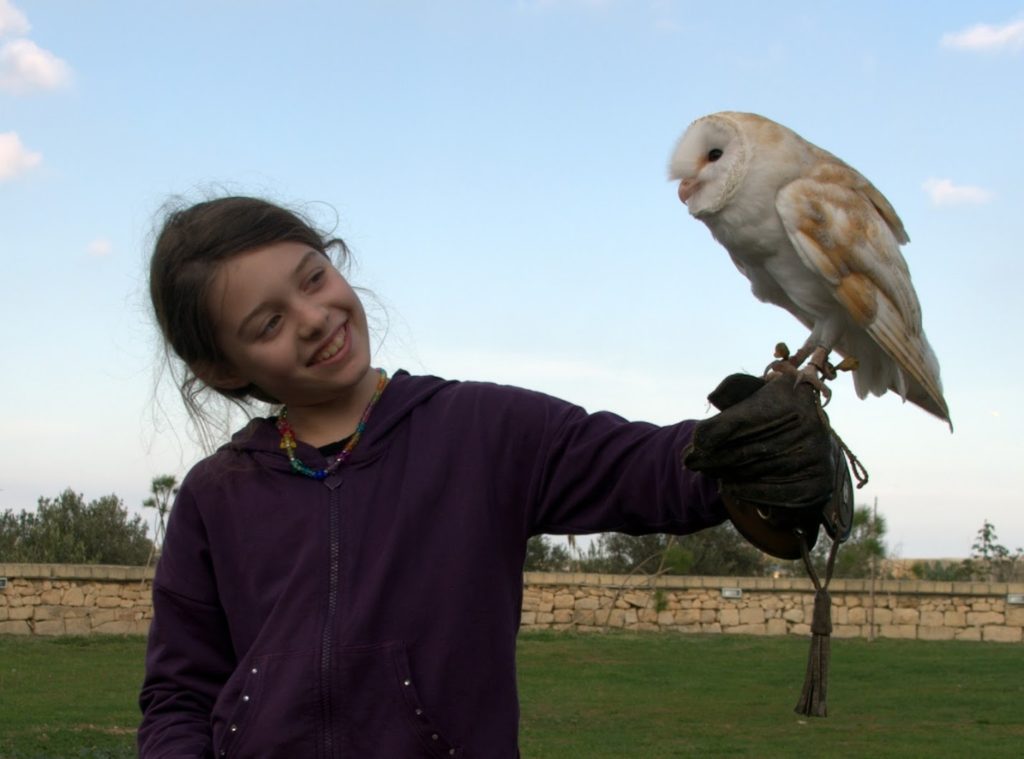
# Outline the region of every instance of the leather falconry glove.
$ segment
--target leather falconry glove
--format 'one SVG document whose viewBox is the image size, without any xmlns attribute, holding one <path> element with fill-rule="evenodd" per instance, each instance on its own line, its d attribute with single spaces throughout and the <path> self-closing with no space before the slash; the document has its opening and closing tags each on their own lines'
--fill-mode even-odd
<svg viewBox="0 0 1024 759">
<path fill-rule="evenodd" d="M 764 380 L 750 375 L 736 374 L 726 377 L 708 398 L 721 413 L 697 423 L 691 443 L 684 452 L 684 466 L 720 480 L 720 493 L 732 522 L 743 536 L 762 551 L 783 559 L 801 559 L 801 540 L 805 540 L 808 553 L 816 542 L 819 524 L 823 524 L 832 539 L 841 543 L 849 537 L 853 514 L 853 488 L 845 456 L 809 384 L 795 384 L 783 378 Z"/>
</svg>

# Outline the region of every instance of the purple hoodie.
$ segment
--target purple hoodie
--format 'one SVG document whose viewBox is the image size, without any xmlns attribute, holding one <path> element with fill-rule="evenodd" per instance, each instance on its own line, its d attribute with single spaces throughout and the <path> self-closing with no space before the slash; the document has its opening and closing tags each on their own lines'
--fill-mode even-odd
<svg viewBox="0 0 1024 759">
<path fill-rule="evenodd" d="M 292 473 L 272 420 L 255 419 L 214 455 L 196 465 L 180 486 L 153 586 L 154 610 L 141 698 L 140 755 L 146 759 L 170 757 L 408 758 L 419 757 L 517 757 L 518 710 L 515 674 L 515 643 L 522 601 L 522 572 L 527 538 L 540 533 L 653 532 L 688 533 L 725 521 L 715 483 L 682 468 L 680 454 L 692 435 L 692 421 L 662 428 L 580 408 L 540 393 L 484 383 L 462 383 L 398 372 L 386 389 L 349 461 L 323 482 Z M 296 455 L 313 467 L 327 465 L 319 451 L 300 442 Z"/>
</svg>

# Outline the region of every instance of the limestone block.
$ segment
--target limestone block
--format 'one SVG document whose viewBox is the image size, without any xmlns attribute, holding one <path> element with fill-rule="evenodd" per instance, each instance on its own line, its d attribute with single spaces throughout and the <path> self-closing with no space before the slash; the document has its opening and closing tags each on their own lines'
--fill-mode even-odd
<svg viewBox="0 0 1024 759">
<path fill-rule="evenodd" d="M 971 605 L 972 611 L 978 612 L 982 612 L 993 611 L 993 606 L 989 601 L 983 600 L 975 600 Z"/>
<path fill-rule="evenodd" d="M 917 609 L 909 608 L 898 608 L 893 611 L 893 624 L 900 625 L 916 625 L 920 620 L 920 614 Z"/>
<path fill-rule="evenodd" d="M 768 620 L 766 627 L 766 633 L 769 635 L 783 635 L 787 634 L 788 626 L 785 620 L 781 618 L 773 618 Z"/>
<path fill-rule="evenodd" d="M 681 609 L 674 612 L 674 624 L 681 625 L 689 625 L 701 622 L 701 611 L 697 609 Z M 713 615 L 712 619 L 707 621 L 713 621 Z"/>
<path fill-rule="evenodd" d="M 701 632 L 706 633 L 721 633 L 722 629 L 721 625 L 717 623 L 701 623 Z"/>
<path fill-rule="evenodd" d="M 43 605 L 34 608 L 33 618 L 36 622 L 59 619 L 62 619 L 64 615 L 64 609 L 60 606 L 41 606 Z"/>
<path fill-rule="evenodd" d="M 790 629 L 790 634 L 802 636 L 806 636 L 810 635 L 810 625 L 802 623 L 794 623 Z"/>
<path fill-rule="evenodd" d="M 546 626 L 552 624 L 554 621 L 554 616 L 553 612 L 537 612 L 536 623 L 539 625 L 544 625 Z"/>
<path fill-rule="evenodd" d="M 646 622 L 638 622 L 633 626 L 629 629 L 640 631 L 651 632 L 657 632 L 660 628 L 655 624 L 650 623 Z"/>
<path fill-rule="evenodd" d="M 577 625 L 594 625 L 596 621 L 595 611 L 588 609 L 581 610 L 577 609 L 572 614 L 573 623 Z"/>
<path fill-rule="evenodd" d="M 131 634 L 134 622 L 127 620 L 114 620 L 95 626 L 92 632 L 106 634 Z"/>
<path fill-rule="evenodd" d="M 886 638 L 911 639 L 916 639 L 917 626 L 909 624 L 884 624 L 879 626 L 879 636 Z"/>
<path fill-rule="evenodd" d="M 715 623 L 717 619 L 717 614 L 714 610 L 708 609 L 701 609 L 699 612 L 699 621 L 703 624 L 708 624 Z"/>
<path fill-rule="evenodd" d="M 624 621 L 626 626 L 630 626 L 638 624 L 638 615 L 636 609 L 628 609 L 624 611 Z"/>
<path fill-rule="evenodd" d="M 66 606 L 82 606 L 84 602 L 84 594 L 80 587 L 71 587 L 63 592 L 62 603 Z"/>
<path fill-rule="evenodd" d="M 667 610 L 657 613 L 657 623 L 661 626 L 669 626 L 674 624 L 674 612 Z"/>
<path fill-rule="evenodd" d="M 111 609 L 91 611 L 88 616 L 93 627 L 95 627 L 118 619 L 117 612 Z"/>
<path fill-rule="evenodd" d="M 923 624 L 918 627 L 918 639 L 923 640 L 954 640 L 957 629 L 940 625 L 927 625 Z"/>
<path fill-rule="evenodd" d="M 837 624 L 833 626 L 832 636 L 836 638 L 857 638 L 862 636 L 862 625 L 846 624 Z"/>
<path fill-rule="evenodd" d="M 981 641 L 981 628 L 975 627 L 963 627 L 955 630 L 955 639 L 958 640 Z"/>
<path fill-rule="evenodd" d="M 989 612 L 969 612 L 967 615 L 967 624 L 973 626 L 1002 625 L 1005 621 L 1004 615 L 1000 613 L 987 611 Z"/>
<path fill-rule="evenodd" d="M 727 632 L 731 634 L 743 634 L 764 635 L 767 631 L 766 626 L 763 622 L 759 624 L 751 623 L 749 624 L 741 624 L 728 628 Z"/>
<path fill-rule="evenodd" d="M 966 613 L 962 611 L 945 611 L 943 615 L 943 624 L 948 627 L 961 628 L 966 626 Z"/>
<path fill-rule="evenodd" d="M 27 620 L 33 617 L 33 607 L 27 606 L 11 607 L 8 612 L 9 620 Z"/>
<path fill-rule="evenodd" d="M 763 624 L 765 621 L 765 611 L 759 607 L 748 607 L 739 610 L 739 619 L 741 624 Z"/>
<path fill-rule="evenodd" d="M 33 629 L 35 635 L 46 636 L 62 635 L 66 633 L 65 622 L 63 618 L 55 618 L 34 622 Z"/>
<path fill-rule="evenodd" d="M 573 619 L 573 613 L 570 609 L 560 608 L 556 608 L 553 614 L 553 620 L 556 625 L 570 625 Z"/>
<path fill-rule="evenodd" d="M 111 596 L 101 596 L 96 599 L 95 605 L 99 608 L 117 608 L 121 606 L 121 600 L 119 597 Z"/>
<path fill-rule="evenodd" d="M 0 634 L 21 635 L 27 635 L 31 634 L 31 629 L 27 620 L 9 620 L 0 622 Z"/>
<path fill-rule="evenodd" d="M 51 588 L 43 591 L 40 595 L 41 603 L 47 605 L 59 605 L 61 602 L 61 590 Z"/>
<path fill-rule="evenodd" d="M 804 611 L 802 607 L 790 608 L 785 611 L 782 616 L 783 620 L 794 623 L 799 623 L 804 621 Z"/>
<path fill-rule="evenodd" d="M 649 597 L 646 593 L 627 593 L 623 595 L 624 600 L 632 606 L 638 608 L 644 608 L 648 605 Z"/>
<path fill-rule="evenodd" d="M 843 606 L 837 607 L 833 604 L 832 613 L 832 620 L 834 624 L 846 625 L 849 620 L 849 609 Z"/>
<path fill-rule="evenodd" d="M 566 593 L 560 593 L 554 597 L 554 609 L 559 610 L 572 609 L 576 603 L 575 598 L 572 594 Z"/>
<path fill-rule="evenodd" d="M 1024 607 L 1020 606 L 1012 606 L 1007 608 L 1005 615 L 1006 619 L 1006 624 L 1010 626 L 1024 626 Z"/>
<path fill-rule="evenodd" d="M 982 628 L 982 639 L 988 641 L 1014 643 L 1018 643 L 1022 641 L 1022 629 L 1018 627 L 1008 627 L 1000 625 L 990 625 Z"/>
<path fill-rule="evenodd" d="M 891 624 L 893 620 L 893 614 L 892 610 L 885 608 L 876 608 L 873 610 L 874 622 L 878 626 Z M 872 614 L 871 609 L 868 612 L 868 618 L 870 619 Z"/>
<path fill-rule="evenodd" d="M 592 596 L 579 598 L 575 601 L 575 610 L 594 610 L 599 608 L 599 598 Z"/>
<path fill-rule="evenodd" d="M 64 620 L 65 629 L 65 633 L 69 635 L 86 635 L 92 633 L 92 628 L 89 619 L 83 616 L 77 617 L 69 617 Z"/>
<path fill-rule="evenodd" d="M 942 611 L 922 611 L 920 615 L 920 627 L 939 627 L 943 626 L 944 615 Z"/>
<path fill-rule="evenodd" d="M 722 609 L 719 614 L 719 622 L 725 627 L 731 627 L 740 623 L 739 610 L 734 607 Z"/>
<path fill-rule="evenodd" d="M 540 601 L 538 603 L 536 607 L 536 611 L 542 613 L 547 613 L 552 612 L 554 607 L 553 600 L 553 595 L 549 598 L 544 598 Z"/>
<path fill-rule="evenodd" d="M 606 625 L 610 627 L 621 628 L 626 625 L 626 614 L 625 610 L 616 608 L 617 609 L 612 609 L 604 615 L 604 621 Z"/>
<path fill-rule="evenodd" d="M 862 625 L 866 624 L 868 620 L 868 611 L 862 606 L 849 608 L 847 611 L 847 618 L 846 622 L 849 624 Z"/>
<path fill-rule="evenodd" d="M 524 626 L 532 626 L 536 623 L 536 619 L 537 615 L 535 611 L 523 611 L 521 617 L 521 624 Z"/>
</svg>

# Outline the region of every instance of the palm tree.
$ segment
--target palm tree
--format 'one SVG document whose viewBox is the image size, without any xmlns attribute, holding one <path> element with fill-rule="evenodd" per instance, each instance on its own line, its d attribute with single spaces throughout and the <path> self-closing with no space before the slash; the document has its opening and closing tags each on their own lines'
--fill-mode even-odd
<svg viewBox="0 0 1024 759">
<path fill-rule="evenodd" d="M 166 517 L 171 507 L 173 497 L 178 493 L 177 481 L 175 475 L 161 475 L 153 479 L 151 486 L 152 497 L 143 500 L 143 507 L 155 509 L 157 513 L 156 526 L 154 532 L 153 546 L 146 567 L 150 566 L 156 554 L 160 549 L 165 534 L 166 524 Z"/>
</svg>

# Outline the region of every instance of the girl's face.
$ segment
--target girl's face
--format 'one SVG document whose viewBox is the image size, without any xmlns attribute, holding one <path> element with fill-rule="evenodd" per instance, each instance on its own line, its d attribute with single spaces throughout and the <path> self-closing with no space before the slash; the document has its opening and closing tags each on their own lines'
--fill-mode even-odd
<svg viewBox="0 0 1024 759">
<path fill-rule="evenodd" d="M 278 401 L 293 408 L 342 401 L 358 392 L 361 383 L 366 384 L 371 359 L 366 314 L 355 292 L 326 256 L 301 242 L 279 242 L 237 255 L 222 263 L 212 281 L 210 309 L 214 319 L 218 343 L 228 359 L 228 365 L 200 375 L 213 386 L 227 389 L 240 388 L 253 384 Z"/>
</svg>

